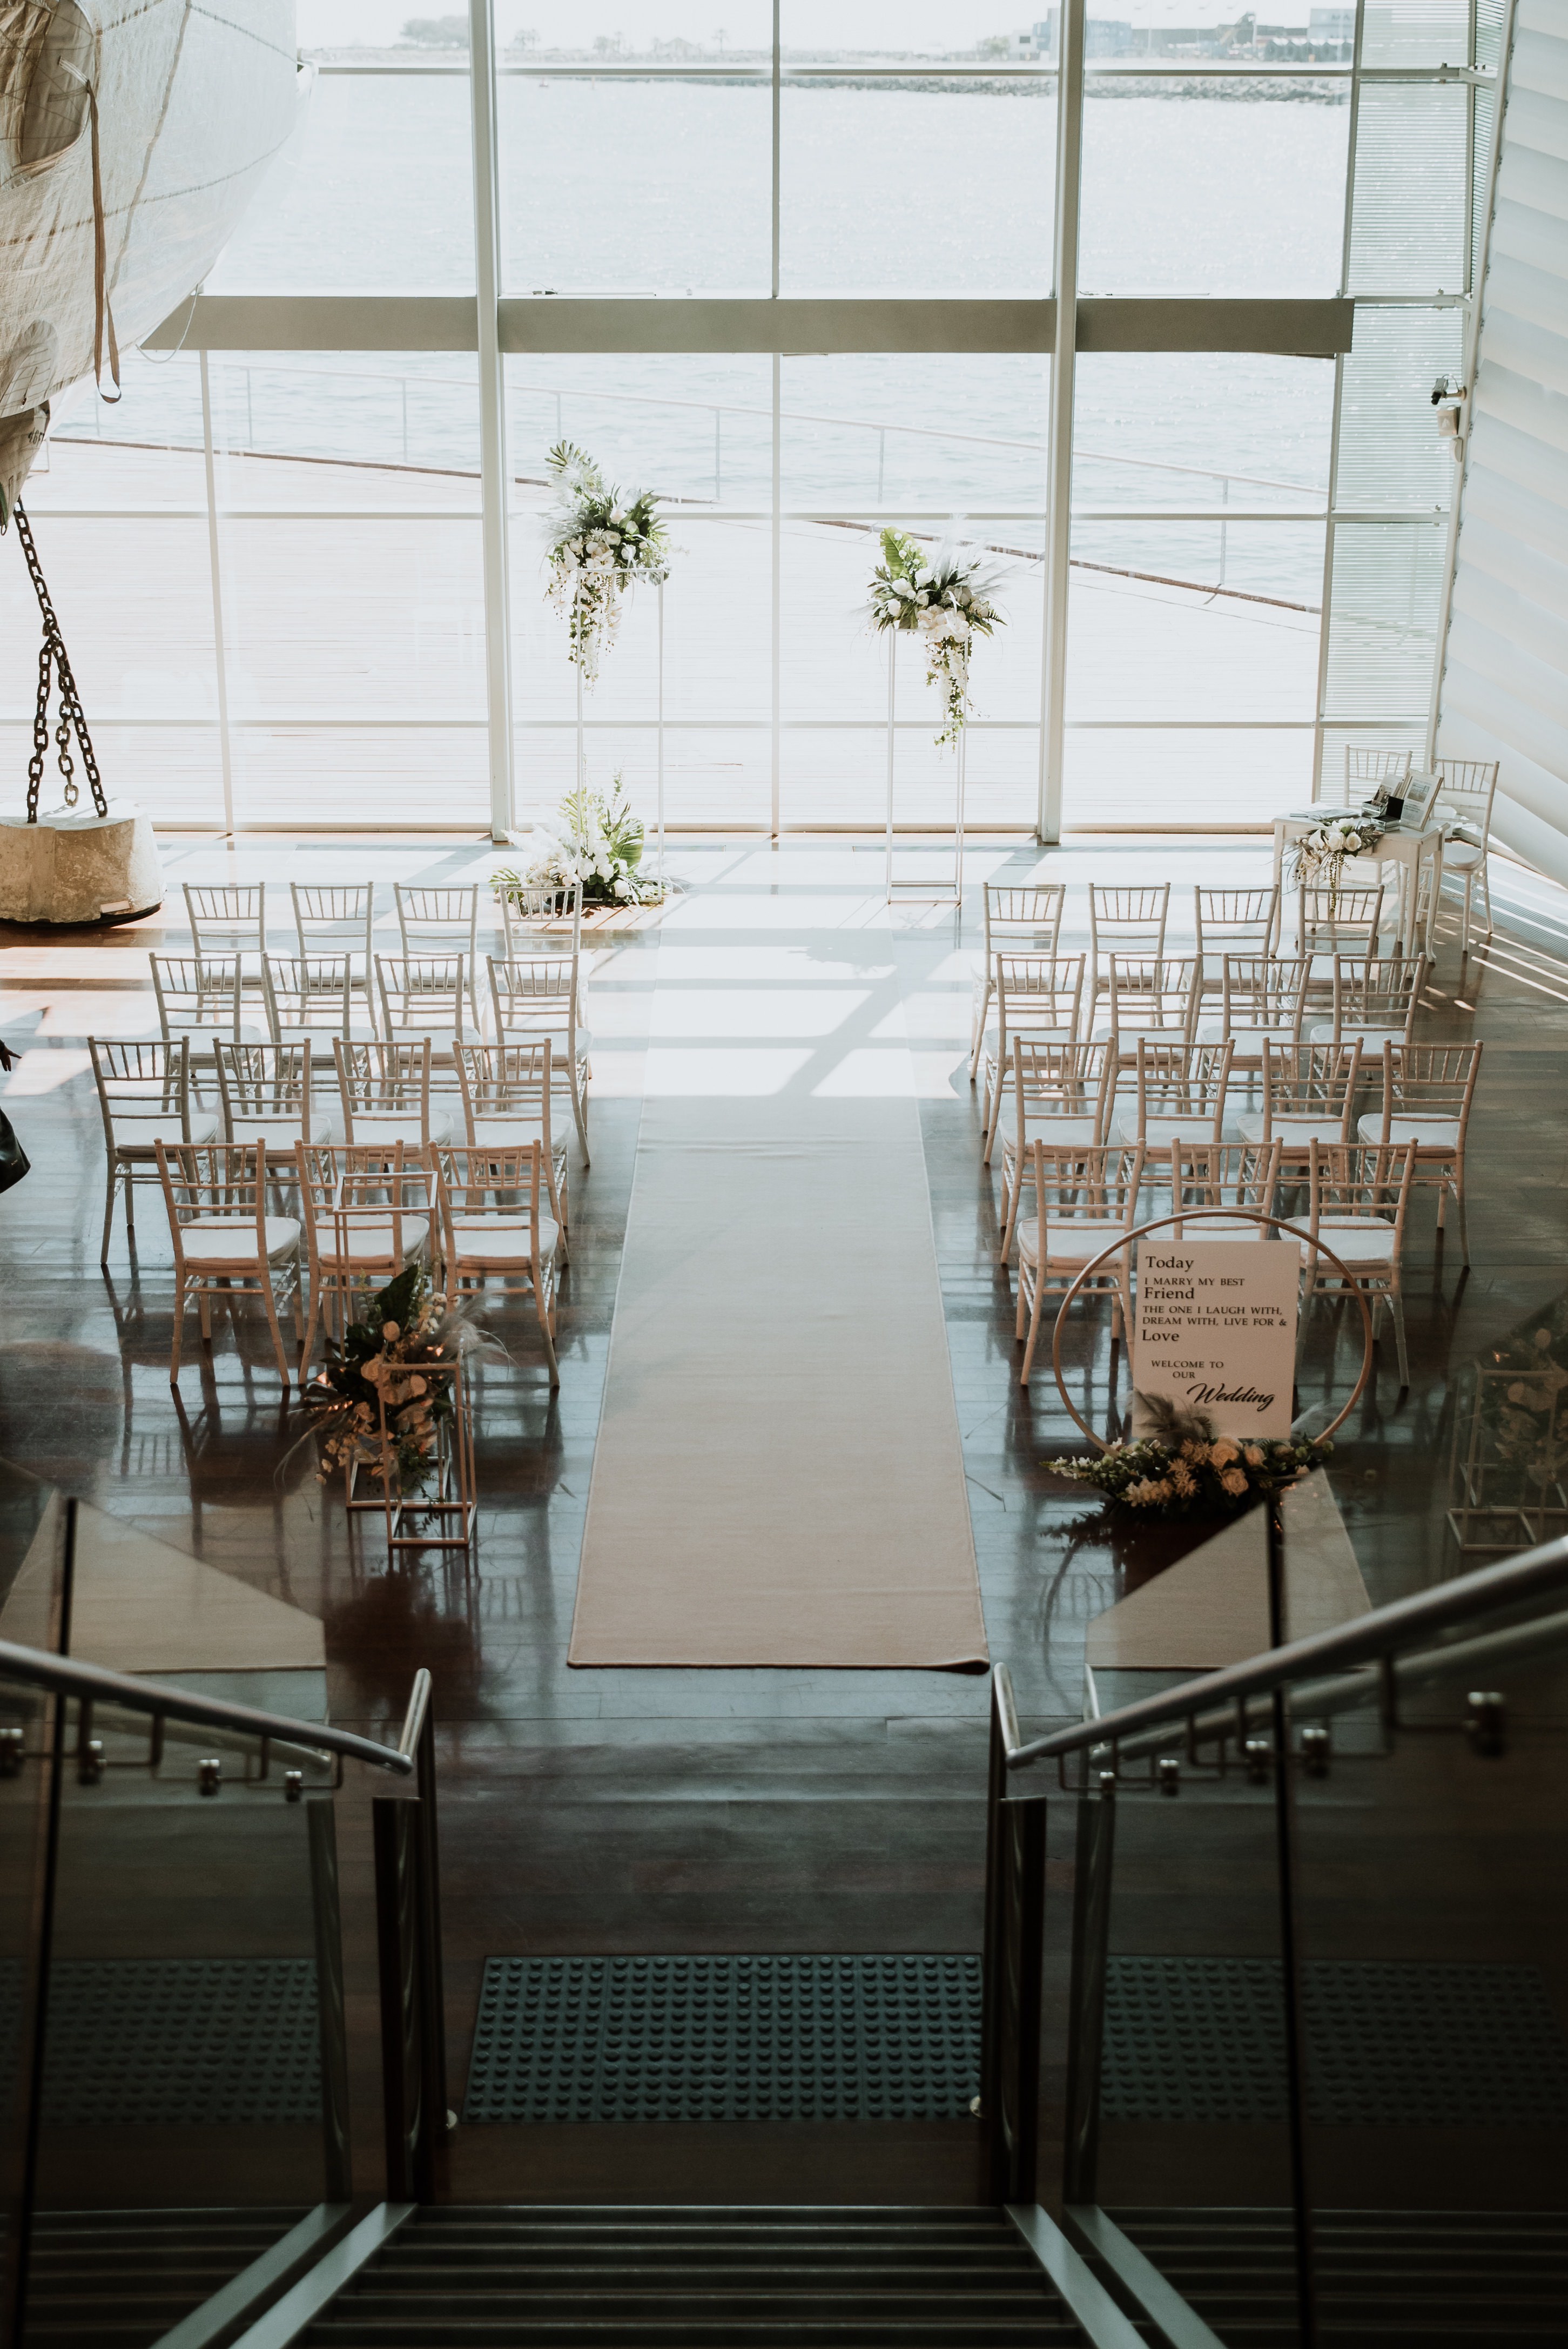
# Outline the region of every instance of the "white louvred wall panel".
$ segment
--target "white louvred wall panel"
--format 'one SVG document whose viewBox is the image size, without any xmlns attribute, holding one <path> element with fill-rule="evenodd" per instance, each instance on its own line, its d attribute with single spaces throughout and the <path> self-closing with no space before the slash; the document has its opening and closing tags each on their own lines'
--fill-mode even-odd
<svg viewBox="0 0 1568 2349">
<path fill-rule="evenodd" d="M 1568 12 L 1559 0 L 1519 0 L 1509 74 L 1481 315 L 1439 719 L 1439 752 L 1501 761 L 1493 828 L 1498 839 L 1558 879 L 1568 883 Z"/>
</svg>

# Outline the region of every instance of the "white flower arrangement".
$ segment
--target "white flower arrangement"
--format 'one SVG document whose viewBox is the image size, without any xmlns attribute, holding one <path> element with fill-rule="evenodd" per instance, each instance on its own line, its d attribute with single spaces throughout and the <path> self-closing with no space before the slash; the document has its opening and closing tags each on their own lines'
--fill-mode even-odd
<svg viewBox="0 0 1568 2349">
<path fill-rule="evenodd" d="M 1326 885 L 1336 897 L 1342 884 L 1345 864 L 1354 857 L 1371 854 L 1381 841 L 1383 826 L 1374 819 L 1363 816 L 1335 818 L 1313 828 L 1293 844 L 1290 860 L 1290 879 L 1299 885 Z"/>
<path fill-rule="evenodd" d="M 894 630 L 919 636 L 924 653 L 928 681 L 944 689 L 944 725 L 935 739 L 939 745 L 954 741 L 970 715 L 969 663 L 975 637 L 991 635 L 1005 621 L 993 598 L 1002 574 L 1000 566 L 985 563 L 978 553 L 946 539 L 930 558 L 916 540 L 890 527 L 882 533 L 882 562 L 873 569 L 870 593 L 870 617 L 878 633 Z"/>
<path fill-rule="evenodd" d="M 583 788 L 568 795 L 559 810 L 558 830 L 536 824 L 532 838 L 538 854 L 524 873 L 500 868 L 490 874 L 494 895 L 519 904 L 521 890 L 549 888 L 564 899 L 574 886 L 581 885 L 583 905 L 643 905 L 660 902 L 665 892 L 662 881 L 638 874 L 645 841 L 644 826 L 626 803 L 623 777 L 615 772 L 609 799 Z"/>
<path fill-rule="evenodd" d="M 545 520 L 549 537 L 547 600 L 568 617 L 569 656 L 589 687 L 596 682 L 603 653 L 614 641 L 619 625 L 624 591 L 640 580 L 657 587 L 669 576 L 667 537 L 651 491 L 628 496 L 605 480 L 599 467 L 576 445 L 563 440 L 550 451 L 547 462 L 554 494 Z"/>
</svg>

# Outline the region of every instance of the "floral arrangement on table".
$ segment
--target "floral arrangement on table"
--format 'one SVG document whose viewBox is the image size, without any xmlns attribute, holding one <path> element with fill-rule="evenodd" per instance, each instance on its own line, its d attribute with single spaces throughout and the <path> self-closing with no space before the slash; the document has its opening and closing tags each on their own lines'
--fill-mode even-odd
<svg viewBox="0 0 1568 2349">
<path fill-rule="evenodd" d="M 1053 1473 L 1096 1487 L 1109 1498 L 1151 1518 L 1233 1514 L 1261 1495 L 1275 1493 L 1326 1456 L 1332 1446 L 1323 1440 L 1217 1438 L 1207 1413 L 1183 1412 L 1161 1397 L 1140 1397 L 1143 1415 L 1156 1430 L 1131 1443 L 1113 1444 L 1099 1454 L 1047 1464 Z"/>
<path fill-rule="evenodd" d="M 350 1324 L 341 1342 L 328 1339 L 326 1366 L 306 1388 L 306 1400 L 322 1411 L 318 1430 L 325 1430 L 319 1477 L 363 1465 L 378 1480 L 386 1475 L 381 1440 L 382 1409 L 397 1490 L 404 1494 L 420 1494 L 438 1466 L 439 1430 L 455 1415 L 451 1379 L 441 1375 L 479 1340 L 465 1316 L 436 1302 L 428 1274 L 416 1264 L 396 1278 L 369 1300 L 364 1319 Z"/>
<path fill-rule="evenodd" d="M 545 518 L 549 537 L 547 600 L 568 617 L 568 655 L 589 687 L 596 682 L 603 653 L 614 641 L 625 590 L 640 581 L 660 586 L 669 576 L 667 533 L 655 510 L 655 494 L 645 490 L 630 496 L 606 481 L 599 466 L 581 449 L 564 440 L 549 452 L 547 462 L 553 495 Z"/>
<path fill-rule="evenodd" d="M 1374 817 L 1338 817 L 1315 826 L 1292 844 L 1289 871 L 1291 880 L 1300 886 L 1326 885 L 1335 899 L 1341 886 L 1346 863 L 1356 856 L 1372 854 L 1382 838 L 1383 827 Z"/>
<path fill-rule="evenodd" d="M 994 599 L 1002 572 L 975 551 L 946 539 L 929 558 L 919 541 L 890 527 L 882 533 L 882 562 L 873 569 L 870 591 L 870 616 L 878 633 L 892 630 L 917 635 L 923 642 L 928 682 L 941 687 L 944 699 L 944 725 L 935 739 L 940 746 L 955 740 L 969 716 L 969 658 L 975 637 L 990 636 L 1005 620 Z"/>
<path fill-rule="evenodd" d="M 581 885 L 583 906 L 644 905 L 660 902 L 666 892 L 664 881 L 638 873 L 645 845 L 645 826 L 627 803 L 622 773 L 616 770 L 608 798 L 583 786 L 567 795 L 559 811 L 556 828 L 537 824 L 532 837 L 538 853 L 524 873 L 500 867 L 490 875 L 495 897 L 521 905 L 525 890 L 552 889 L 563 905 L 574 885 Z"/>
</svg>

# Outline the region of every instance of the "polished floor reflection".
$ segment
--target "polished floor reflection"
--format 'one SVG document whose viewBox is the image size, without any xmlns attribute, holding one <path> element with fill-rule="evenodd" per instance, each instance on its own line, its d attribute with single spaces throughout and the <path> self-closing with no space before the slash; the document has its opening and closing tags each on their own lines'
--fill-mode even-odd
<svg viewBox="0 0 1568 2349">
<path fill-rule="evenodd" d="M 643 1099 L 909 1095 L 918 1101 L 989 1646 L 1013 1668 L 1024 1715 L 1041 1723 L 1080 1713 L 1087 1627 L 1191 1545 L 1189 1536 L 1112 1537 L 1099 1506 L 1048 1469 L 1074 1435 L 1048 1374 L 1019 1389 L 1010 1290 L 995 1261 L 997 1222 L 965 1066 L 978 912 L 883 906 L 880 845 L 682 845 L 673 855 L 682 891 L 661 923 L 606 946 L 590 981 L 595 1068 L 592 1169 L 573 1171 L 573 1257 L 562 1294 L 560 1393 L 551 1396 L 526 1312 L 492 1313 L 513 1359 L 482 1365 L 475 1383 L 481 1527 L 472 1557 L 389 1572 L 375 1521 L 351 1530 L 279 1390 L 263 1323 L 243 1319 L 169 1388 L 172 1261 L 155 1196 L 143 1193 L 136 1257 L 118 1231 L 108 1275 L 98 1267 L 103 1142 L 82 1039 L 142 1025 L 144 952 L 180 932 L 174 916 L 95 939 L 5 933 L 0 1030 L 21 1054 L 5 1097 L 36 1172 L 0 1203 L 5 1305 L 0 1345 L 0 1450 L 305 1620 L 325 1647 L 325 1698 L 335 1721 L 385 1729 L 400 1716 L 413 1669 L 432 1668 L 441 1725 L 447 1932 L 457 2080 L 485 1957 L 544 1951 L 968 1951 L 980 1940 L 985 1682 L 951 1672 L 569 1667 L 565 1654 Z M 1449 1521 L 1460 1369 L 1556 1302 L 1568 1281 L 1568 1163 L 1559 1113 L 1568 1066 L 1568 899 L 1494 859 L 1501 929 L 1462 965 L 1451 907 L 1417 1034 L 1486 1041 L 1470 1144 L 1470 1270 L 1435 1236 L 1430 1194 L 1418 1202 L 1405 1286 L 1413 1383 L 1400 1395 L 1389 1342 L 1327 1475 L 1374 1603 L 1469 1566 Z M 1162 841 L 973 850 L 968 882 L 1044 874 L 1068 882 L 1068 944 L 1084 943 L 1088 881 L 1171 879 L 1175 934 L 1193 887 L 1266 880 L 1267 842 Z M 469 879 L 498 859 L 473 847 L 174 843 L 169 881 L 266 877 L 285 914 L 287 879 Z M 315 1653 L 276 1639 L 263 1660 L 232 1627 L 180 1647 L 181 1671 L 255 1673 L 260 1701 L 302 1702 Z M 1318 1306 L 1303 1368 L 1303 1401 L 1348 1395 L 1360 1350 L 1345 1316 Z M 1085 1315 L 1065 1349 L 1075 1401 L 1100 1426 L 1111 1412 L 1105 1321 Z M 964 2194 L 962 2130 L 911 2137 L 909 2173 Z"/>
</svg>

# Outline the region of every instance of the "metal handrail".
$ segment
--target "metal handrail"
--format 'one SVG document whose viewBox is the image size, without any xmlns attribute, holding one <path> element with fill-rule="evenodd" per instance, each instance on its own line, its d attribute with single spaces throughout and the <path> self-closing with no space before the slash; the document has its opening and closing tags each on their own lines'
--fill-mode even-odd
<svg viewBox="0 0 1568 2349">
<path fill-rule="evenodd" d="M 1289 1682 L 1379 1661 L 1395 1650 L 1497 1609 L 1568 1587 L 1568 1537 L 1423 1592 L 1393 1601 L 1346 1625 L 1298 1640 L 1099 1717 L 1006 1750 L 1006 1765 L 1009 1771 L 1088 1749 L 1119 1744 L 1140 1732 L 1163 1728 L 1210 1712 L 1232 1711 Z"/>
<path fill-rule="evenodd" d="M 426 1670 L 417 1673 L 399 1746 L 391 1748 L 353 1733 L 221 1700 L 193 1696 L 181 1689 L 0 1640 L 0 1675 L 95 1703 L 107 1702 L 129 1710 L 204 1727 L 227 1729 L 280 1743 L 361 1760 L 404 1777 L 415 1775 L 415 1749 L 428 1705 L 431 1676 Z"/>
</svg>

